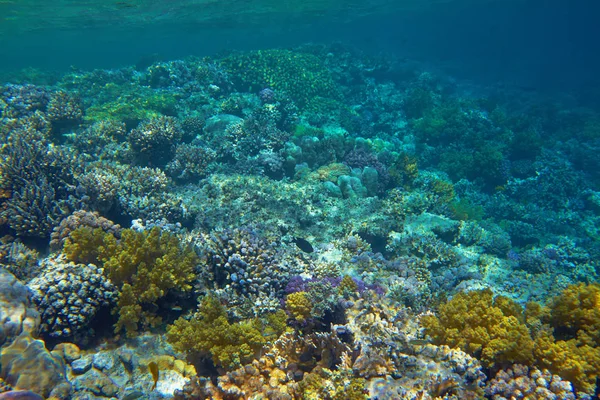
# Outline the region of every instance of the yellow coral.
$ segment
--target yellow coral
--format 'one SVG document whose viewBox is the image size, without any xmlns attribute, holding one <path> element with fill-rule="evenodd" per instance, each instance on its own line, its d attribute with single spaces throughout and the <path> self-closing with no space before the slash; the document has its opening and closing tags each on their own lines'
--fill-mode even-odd
<svg viewBox="0 0 600 400">
<path fill-rule="evenodd" d="M 299 321 L 303 321 L 307 319 L 310 315 L 312 310 L 312 304 L 308 296 L 307 292 L 296 292 L 288 295 L 286 299 L 286 307 L 290 313 L 293 318 Z"/>
<path fill-rule="evenodd" d="M 115 240 L 114 236 L 100 228 L 92 229 L 91 227 L 83 226 L 72 231 L 66 239 L 64 245 L 63 252 L 67 257 L 68 259 L 77 263 L 82 263 L 86 264 L 91 263 L 98 265 L 99 263 L 99 258 L 104 250 L 105 240 L 110 240 L 109 237 Z"/>
<path fill-rule="evenodd" d="M 536 338 L 535 345 L 535 355 L 540 366 L 547 368 L 554 373 L 559 375 L 564 379 L 571 381 L 577 389 L 590 394 L 594 393 L 596 385 L 596 379 L 600 374 L 600 347 L 593 347 L 586 344 L 581 344 L 577 339 L 573 339 L 566 341 L 562 340 L 556 341 L 550 332 L 544 331 Z"/>
<path fill-rule="evenodd" d="M 596 346 L 600 346 L 600 284 L 594 284 L 587 285 L 583 283 L 573 285 L 569 285 L 560 295 L 554 298 L 550 305 L 551 321 L 552 325 L 556 328 L 567 329 L 572 334 L 577 336 L 588 345 Z"/>
<path fill-rule="evenodd" d="M 245 321 L 233 323 L 229 322 L 225 308 L 220 304 L 218 299 L 212 296 L 207 296 L 203 300 L 195 317 L 190 320 L 180 318 L 167 328 L 167 339 L 175 349 L 189 354 L 195 352 L 202 355 L 209 354 L 215 365 L 228 369 L 233 369 L 249 362 L 256 356 L 266 342 L 260 330 L 261 324 L 256 320 Z"/>
<path fill-rule="evenodd" d="M 579 283 L 568 287 L 558 296 L 551 301 L 549 307 L 549 315 L 543 315 L 541 319 L 547 319 L 554 330 L 556 338 L 552 334 L 550 328 L 546 326 L 536 337 L 534 353 L 539 364 L 573 383 L 577 389 L 587 393 L 595 393 L 596 379 L 600 374 L 600 285 Z M 559 336 L 561 340 L 556 340 Z"/>
<path fill-rule="evenodd" d="M 195 278 L 194 269 L 199 261 L 198 257 L 191 248 L 183 246 L 177 236 L 156 227 L 149 231 L 138 232 L 130 229 L 123 230 L 120 240 L 100 229 L 80 228 L 74 231 L 67 240 L 64 250 L 68 257 L 79 262 L 95 262 L 102 265 L 110 279 L 120 288 L 120 292 L 116 311 L 120 315 L 116 327 L 116 331 L 123 329 L 131 336 L 141 325 L 155 325 L 161 320 L 148 312 L 142 312 L 142 303 L 152 303 L 166 295 L 169 290 L 189 291 Z"/>
<path fill-rule="evenodd" d="M 533 340 L 525 323 L 522 310 L 518 305 L 511 300 L 501 296 L 494 299 L 491 290 L 484 290 L 457 294 L 452 300 L 440 306 L 439 317 L 431 315 L 422 317 L 421 322 L 425 328 L 426 333 L 431 336 L 436 344 L 443 344 L 460 348 L 464 351 L 479 358 L 488 366 L 503 362 L 517 362 L 524 363 L 531 362 L 533 358 Z"/>
</svg>

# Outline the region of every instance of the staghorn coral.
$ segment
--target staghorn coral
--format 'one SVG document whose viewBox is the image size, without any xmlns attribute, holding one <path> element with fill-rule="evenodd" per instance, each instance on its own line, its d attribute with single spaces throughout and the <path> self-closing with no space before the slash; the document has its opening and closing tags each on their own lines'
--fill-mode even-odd
<svg viewBox="0 0 600 400">
<path fill-rule="evenodd" d="M 103 270 L 92 264 L 85 265 L 69 262 L 62 256 L 45 258 L 41 263 L 44 271 L 27 284 L 33 294 L 32 299 L 41 311 L 41 332 L 50 336 L 63 338 L 70 337 L 81 341 L 92 334 L 90 324 L 97 312 L 102 308 L 111 305 L 117 297 L 116 287 L 103 275 Z"/>
<path fill-rule="evenodd" d="M 493 379 L 489 381 L 485 390 L 486 395 L 495 400 L 523 399 L 540 400 L 576 400 L 571 383 L 567 381 L 563 381 L 560 377 L 553 375 L 547 370 L 540 370 L 536 368 L 532 368 L 522 365 L 517 364 L 505 370 L 500 370 Z"/>
<path fill-rule="evenodd" d="M 421 318 L 421 322 L 425 329 L 426 334 L 430 336 L 436 344 L 446 344 L 452 347 L 457 347 L 468 353 L 480 358 L 486 365 L 491 366 L 505 362 L 515 362 L 528 363 L 533 361 L 533 350 L 534 342 L 524 321 L 523 311 L 519 305 L 507 298 L 500 296 L 494 298 L 490 289 L 480 291 L 464 292 L 459 293 L 446 303 L 441 305 L 437 316 L 426 315 Z"/>
</svg>

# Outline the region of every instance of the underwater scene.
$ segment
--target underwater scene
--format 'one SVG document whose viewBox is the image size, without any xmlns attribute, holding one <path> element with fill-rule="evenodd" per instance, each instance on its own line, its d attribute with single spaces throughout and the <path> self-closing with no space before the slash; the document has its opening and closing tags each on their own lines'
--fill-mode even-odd
<svg viewBox="0 0 600 400">
<path fill-rule="evenodd" d="M 283 400 L 598 399 L 600 394 L 600 129 L 600 4 L 583 0 L 312 0 L 308 1 L 232 0 L 54 0 L 0 0 L 0 400 L 271 399 Z"/>
</svg>

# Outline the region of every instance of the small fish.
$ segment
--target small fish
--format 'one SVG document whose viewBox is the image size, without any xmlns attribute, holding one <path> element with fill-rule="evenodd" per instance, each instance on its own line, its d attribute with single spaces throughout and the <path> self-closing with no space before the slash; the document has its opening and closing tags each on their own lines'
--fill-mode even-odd
<svg viewBox="0 0 600 400">
<path fill-rule="evenodd" d="M 43 400 L 43 397 L 33 392 L 24 390 L 19 390 L 15 391 L 11 391 L 0 393 L 0 400 Z"/>
<path fill-rule="evenodd" d="M 410 345 L 424 346 L 425 345 L 430 344 L 430 341 L 423 339 L 411 339 L 409 342 Z"/>
<path fill-rule="evenodd" d="M 152 375 L 152 376 L 154 383 L 150 391 L 152 391 L 156 389 L 159 377 L 159 370 L 158 366 L 156 362 L 152 361 L 148 365 L 149 370 Z"/>
<path fill-rule="evenodd" d="M 298 248 L 307 253 L 312 253 L 314 250 L 311 244 L 306 239 L 298 237 L 293 237 L 293 241 L 297 246 Z"/>
</svg>

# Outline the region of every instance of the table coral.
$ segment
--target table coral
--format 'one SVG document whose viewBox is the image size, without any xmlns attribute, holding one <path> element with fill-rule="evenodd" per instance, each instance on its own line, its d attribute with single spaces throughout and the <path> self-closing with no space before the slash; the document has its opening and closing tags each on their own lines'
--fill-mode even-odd
<svg viewBox="0 0 600 400">
<path fill-rule="evenodd" d="M 303 106 L 311 99 L 316 96 L 337 98 L 337 88 L 330 73 L 316 56 L 306 53 L 295 52 L 281 49 L 275 50 L 265 50 L 232 55 L 222 60 L 223 64 L 240 86 L 246 89 L 256 92 L 267 87 L 287 93 L 299 106 Z"/>
</svg>

